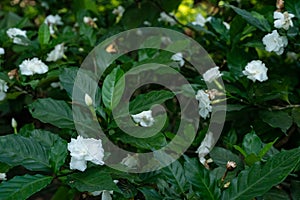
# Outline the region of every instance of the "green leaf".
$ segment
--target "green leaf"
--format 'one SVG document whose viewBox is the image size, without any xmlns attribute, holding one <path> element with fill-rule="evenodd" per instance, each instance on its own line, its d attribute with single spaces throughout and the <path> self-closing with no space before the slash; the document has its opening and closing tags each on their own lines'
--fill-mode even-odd
<svg viewBox="0 0 300 200">
<path fill-rule="evenodd" d="M 38 33 L 38 39 L 41 46 L 48 44 L 48 43 L 50 39 L 50 31 L 48 25 L 46 23 L 42 23 L 39 28 Z"/>
<path fill-rule="evenodd" d="M 192 159 L 185 156 L 185 160 L 184 164 L 185 174 L 188 181 L 196 188 L 195 191 L 199 193 L 201 198 L 201 199 L 212 200 L 219 200 L 221 195 L 221 192 L 217 185 L 217 182 L 215 178 L 210 174 L 208 170 L 203 167 L 205 166 L 200 165 L 198 160 L 196 159 Z"/>
<path fill-rule="evenodd" d="M 71 108 L 69 106 L 65 101 L 55 100 L 50 98 L 46 98 L 44 99 L 39 99 L 31 104 L 29 106 L 29 110 L 33 117 L 36 118 L 45 123 L 49 123 L 57 127 L 62 128 L 67 128 L 74 129 L 74 125 Z"/>
<path fill-rule="evenodd" d="M 253 154 L 258 155 L 260 151 L 263 147 L 263 144 L 260 138 L 256 135 L 254 131 L 252 130 L 251 132 L 245 135 L 242 143 L 242 147 L 245 152 L 249 155 L 252 153 L 255 153 Z"/>
<path fill-rule="evenodd" d="M 19 135 L 8 135 L 0 137 L 0 161 L 12 166 L 16 166 L 21 165 L 30 170 L 37 171 L 49 171 L 51 167 L 49 160 L 49 154 L 43 146 L 39 143 L 31 138 L 27 138 Z"/>
<path fill-rule="evenodd" d="M 263 195 L 274 186 L 282 182 L 292 171 L 299 162 L 300 160 L 299 156 L 300 150 L 299 148 L 291 150 L 282 152 L 276 155 L 271 158 L 262 166 L 258 163 L 243 171 L 232 181 L 229 188 L 223 192 L 222 199 L 225 200 L 247 200 L 252 199 L 257 196 Z"/>
<path fill-rule="evenodd" d="M 289 116 L 289 114 L 283 111 L 260 111 L 259 114 L 260 118 L 266 123 L 270 125 L 271 127 L 276 128 L 280 128 L 285 134 L 292 125 L 293 121 L 292 117 Z"/>
<path fill-rule="evenodd" d="M 38 174 L 34 175 L 29 175 L 27 174 L 23 176 L 17 176 L 8 181 L 2 182 L 0 185 L 0 195 L 1 199 L 6 200 L 22 200 L 26 199 L 35 193 L 39 191 L 45 187 L 51 182 L 53 177 L 49 176 L 46 176 Z"/>
<path fill-rule="evenodd" d="M 284 3 L 286 10 L 295 15 L 297 19 L 298 18 L 299 20 L 300 16 L 300 1 L 296 0 L 288 0 L 284 2 Z"/>
<path fill-rule="evenodd" d="M 273 188 L 264 195 L 263 196 L 263 200 L 277 200 L 290 199 L 289 196 L 286 191 L 282 189 Z"/>
<path fill-rule="evenodd" d="M 272 31 L 271 30 L 271 27 L 267 20 L 266 20 L 264 16 L 256 12 L 251 12 L 251 13 L 247 11 L 231 5 L 230 6 L 236 13 L 242 17 L 250 24 L 258 28 L 263 31 L 268 32 Z"/>
<path fill-rule="evenodd" d="M 164 90 L 161 90 L 157 91 L 152 91 L 146 94 L 141 94 L 137 96 L 134 100 L 130 102 L 130 107 L 129 105 L 130 113 L 132 114 L 136 114 L 146 110 L 149 110 L 153 105 L 157 104 L 161 104 L 167 100 L 171 99 L 174 97 L 174 93 Z"/>
<path fill-rule="evenodd" d="M 68 154 L 67 149 L 67 141 L 64 140 L 58 136 L 48 131 L 42 130 L 33 130 L 30 134 L 30 138 L 31 138 L 35 140 L 45 147 L 49 151 L 49 155 L 50 163 L 56 173 L 65 162 L 65 160 Z"/>
<path fill-rule="evenodd" d="M 299 128 L 300 126 L 300 108 L 293 108 L 292 111 L 292 115 L 294 123 L 296 123 Z"/>
<path fill-rule="evenodd" d="M 114 69 L 113 70 L 104 80 L 102 90 L 102 99 L 105 106 L 105 107 L 110 109 L 111 110 L 117 106 L 122 96 L 122 95 L 125 85 L 124 81 L 126 81 L 122 78 L 121 80 L 121 78 L 124 74 L 123 70 L 118 67 Z M 117 84 L 118 81 L 122 81 L 118 83 Z"/>
<path fill-rule="evenodd" d="M 214 147 L 210 153 L 209 154 L 213 160 L 215 164 L 216 164 L 221 167 L 226 168 L 226 165 L 228 161 L 233 161 L 237 163 L 237 169 L 241 170 L 242 169 L 244 168 L 244 165 L 242 161 L 239 156 L 233 153 L 229 150 L 219 147 Z"/>
<path fill-rule="evenodd" d="M 247 157 L 247 153 L 239 146 L 237 145 L 233 145 L 234 148 L 238 151 L 245 157 Z"/>
<path fill-rule="evenodd" d="M 162 197 L 154 188 L 148 187 L 142 187 L 137 189 L 142 192 L 145 198 L 145 200 L 153 200 L 162 199 Z"/>
<path fill-rule="evenodd" d="M 104 172 L 103 173 L 100 169 L 94 168 L 90 168 L 83 172 L 75 173 L 68 176 L 67 175 L 68 185 L 82 192 L 88 191 L 89 192 L 99 191 L 104 190 L 108 190 L 119 191 L 119 189 L 115 183 L 114 183 L 112 178 L 108 173 Z"/>
<path fill-rule="evenodd" d="M 277 137 L 275 140 L 269 143 L 265 144 L 263 148 L 262 148 L 258 154 L 258 156 L 261 160 L 263 158 L 265 154 L 267 154 L 269 150 L 270 150 L 277 140 Z"/>
<path fill-rule="evenodd" d="M 290 186 L 291 192 L 291 196 L 292 196 L 294 200 L 300 199 L 300 189 L 299 191 L 300 185 L 300 181 L 294 180 L 292 180 L 291 183 L 291 188 Z"/>
<path fill-rule="evenodd" d="M 180 162 L 176 160 L 176 161 L 172 163 L 166 167 L 162 169 L 162 172 L 170 184 L 171 183 L 175 188 L 176 192 L 180 194 L 184 194 L 185 192 L 185 187 L 187 183 L 187 180 L 185 176 L 184 169 L 180 163 Z"/>
</svg>

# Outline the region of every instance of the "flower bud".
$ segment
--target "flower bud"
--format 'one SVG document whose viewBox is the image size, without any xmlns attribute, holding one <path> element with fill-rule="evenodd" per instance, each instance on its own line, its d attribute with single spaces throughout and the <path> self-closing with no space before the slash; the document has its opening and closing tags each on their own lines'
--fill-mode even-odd
<svg viewBox="0 0 300 200">
<path fill-rule="evenodd" d="M 226 165 L 227 170 L 229 171 L 233 171 L 237 166 L 236 162 L 232 161 L 228 161 Z"/>
<path fill-rule="evenodd" d="M 17 123 L 15 119 L 13 118 L 12 117 L 11 124 L 12 128 L 15 128 L 13 129 L 17 128 Z"/>
<path fill-rule="evenodd" d="M 92 106 L 93 105 L 93 101 L 91 97 L 87 94 L 85 94 L 85 104 L 88 106 Z"/>
</svg>

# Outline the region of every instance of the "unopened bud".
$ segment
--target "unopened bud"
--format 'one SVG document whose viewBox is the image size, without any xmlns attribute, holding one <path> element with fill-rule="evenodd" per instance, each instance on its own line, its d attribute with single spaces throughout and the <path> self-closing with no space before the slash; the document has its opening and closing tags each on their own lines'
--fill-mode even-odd
<svg viewBox="0 0 300 200">
<path fill-rule="evenodd" d="M 226 165 L 227 170 L 229 171 L 233 171 L 237 166 L 236 162 L 232 161 L 228 161 Z"/>
<path fill-rule="evenodd" d="M 93 101 L 91 97 L 87 94 L 85 94 L 85 104 L 88 106 L 92 106 L 93 105 Z"/>
<path fill-rule="evenodd" d="M 228 188 L 230 186 L 230 182 L 228 182 L 224 184 L 224 188 Z"/>
<path fill-rule="evenodd" d="M 13 118 L 12 117 L 11 124 L 11 125 L 14 129 L 17 128 L 17 123 L 15 119 Z"/>
</svg>

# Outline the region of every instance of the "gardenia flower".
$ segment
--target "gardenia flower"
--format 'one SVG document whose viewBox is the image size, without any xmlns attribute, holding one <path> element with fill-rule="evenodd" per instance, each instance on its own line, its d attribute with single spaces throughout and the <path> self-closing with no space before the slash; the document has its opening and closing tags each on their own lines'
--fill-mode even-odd
<svg viewBox="0 0 300 200">
<path fill-rule="evenodd" d="M 37 58 L 32 58 L 34 59 L 29 60 L 31 59 L 24 60 L 19 66 L 22 75 L 28 75 L 26 76 L 37 74 L 43 74 L 47 72 L 48 70 L 48 66 L 43 63 L 42 61 Z"/>
<path fill-rule="evenodd" d="M 253 81 L 254 83 L 257 80 L 261 82 L 266 81 L 268 79 L 267 74 L 267 70 L 268 70 L 263 62 L 259 60 L 254 60 L 250 62 L 246 65 L 244 72 L 243 70 L 243 74 L 247 76 L 247 78 Z"/>
<path fill-rule="evenodd" d="M 288 42 L 287 38 L 284 36 L 280 36 L 277 31 L 278 30 L 273 30 L 272 33 L 270 33 L 264 36 L 262 40 L 265 47 L 266 51 L 271 52 L 273 51 L 274 52 L 278 55 L 281 55 L 283 52 L 285 47 L 287 46 Z"/>
<path fill-rule="evenodd" d="M 112 11 L 112 13 L 115 15 L 119 15 L 117 16 L 121 17 L 125 11 L 124 7 L 120 6 L 119 6 Z"/>
<path fill-rule="evenodd" d="M 210 104 L 211 102 L 209 98 L 209 95 L 202 90 L 198 90 L 196 95 L 195 97 L 199 102 L 199 114 L 202 118 L 206 119 L 209 115 L 209 114 L 212 110 L 212 106 Z"/>
<path fill-rule="evenodd" d="M 84 16 L 83 21 L 84 23 L 92 27 L 97 28 L 97 24 L 95 23 L 97 20 L 97 18 L 92 18 L 88 16 Z"/>
<path fill-rule="evenodd" d="M 45 23 L 49 26 L 50 34 L 54 34 L 55 33 L 54 29 L 54 25 L 63 25 L 63 23 L 60 16 L 56 14 L 55 16 L 53 15 L 48 15 L 45 20 L 44 23 Z"/>
<path fill-rule="evenodd" d="M 130 156 L 132 155 L 128 154 L 127 157 L 126 156 L 123 160 L 122 158 L 121 164 L 122 164 L 128 167 L 129 168 L 136 168 L 137 165 L 138 167 L 138 162 L 137 155 Z"/>
<path fill-rule="evenodd" d="M 198 25 L 203 27 L 205 24 L 207 22 L 211 20 L 211 18 L 209 18 L 205 19 L 202 14 L 199 13 L 199 15 L 198 13 L 194 22 L 191 23 L 194 25 Z"/>
<path fill-rule="evenodd" d="M 57 61 L 59 59 L 63 58 L 64 54 L 64 49 L 65 51 L 64 45 L 63 43 L 61 44 L 56 45 L 54 49 L 49 53 L 47 55 L 46 61 L 50 62 L 51 61 Z"/>
<path fill-rule="evenodd" d="M 20 30 L 22 29 L 15 28 L 11 28 L 6 31 L 8 32 L 6 32 L 9 38 L 13 39 L 13 43 L 23 45 L 27 45 L 27 43 L 24 43 L 20 37 L 24 37 L 27 38 L 26 31 Z"/>
<path fill-rule="evenodd" d="M 161 22 L 162 21 L 163 22 L 170 23 L 171 27 L 172 26 L 176 24 L 176 21 L 171 17 L 164 12 L 161 12 L 160 14 L 160 18 L 158 18 L 158 21 Z"/>
<path fill-rule="evenodd" d="M 140 125 L 140 126 L 145 127 L 149 127 L 153 125 L 155 120 L 154 119 L 152 116 L 152 111 L 150 110 L 146 111 L 144 111 L 140 113 L 135 115 L 131 115 L 134 121 Z"/>
<path fill-rule="evenodd" d="M 3 55 L 5 52 L 6 51 L 2 48 L 0 48 L 0 55 Z"/>
<path fill-rule="evenodd" d="M 179 62 L 180 67 L 184 66 L 185 60 L 184 62 L 183 55 L 180 51 L 179 53 L 174 54 L 171 58 L 171 60 L 178 62 Z"/>
<path fill-rule="evenodd" d="M 293 18 L 296 16 L 292 14 L 290 14 L 287 12 L 282 13 L 277 11 L 275 11 L 273 16 L 275 20 L 274 23 L 274 27 L 277 28 L 282 28 L 286 30 L 288 30 L 290 26 L 293 27 L 292 17 Z"/>
<path fill-rule="evenodd" d="M 0 79 L 0 101 L 4 100 L 6 96 L 6 93 L 9 87 L 8 87 L 6 82 L 4 80 Z"/>
<path fill-rule="evenodd" d="M 203 75 L 204 82 L 205 81 L 210 83 L 221 76 L 221 74 L 219 70 L 219 67 L 217 66 L 215 67 L 214 67 L 206 71 Z"/>
<path fill-rule="evenodd" d="M 77 139 L 72 138 L 70 143 L 68 143 L 68 150 L 70 151 L 71 159 L 70 165 L 70 169 L 77 169 L 81 171 L 84 171 L 87 167 L 87 161 L 91 161 L 93 163 L 97 165 L 103 165 L 104 163 L 103 159 L 104 157 L 104 150 L 102 146 L 102 142 L 100 138 L 99 140 L 92 138 L 83 138 L 82 136 L 78 136 Z"/>
<path fill-rule="evenodd" d="M 7 180 L 6 177 L 6 173 L 0 173 L 0 180 Z"/>
<path fill-rule="evenodd" d="M 206 159 L 204 157 L 209 153 L 212 148 L 214 144 L 215 138 L 214 140 L 213 134 L 214 133 L 210 132 L 209 133 L 208 132 L 198 148 L 196 152 L 197 154 L 198 152 L 199 161 L 204 165 L 206 161 Z"/>
</svg>

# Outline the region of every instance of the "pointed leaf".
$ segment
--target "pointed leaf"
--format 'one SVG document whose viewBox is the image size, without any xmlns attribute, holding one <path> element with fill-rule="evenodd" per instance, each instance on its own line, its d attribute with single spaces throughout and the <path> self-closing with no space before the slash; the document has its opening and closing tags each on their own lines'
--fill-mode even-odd
<svg viewBox="0 0 300 200">
<path fill-rule="evenodd" d="M 38 33 L 38 39 L 41 46 L 48 44 L 48 43 L 50 39 L 50 31 L 48 25 L 46 23 L 42 23 L 39 28 Z"/>
<path fill-rule="evenodd" d="M 257 196 L 263 195 L 275 185 L 279 184 L 284 180 L 300 161 L 299 152 L 300 154 L 300 148 L 282 152 L 269 159 L 262 167 L 258 162 L 251 167 L 241 172 L 237 178 L 232 181 L 229 188 L 223 192 L 222 199 L 225 200 L 247 200 L 252 199 Z"/>
<path fill-rule="evenodd" d="M 46 176 L 38 174 L 34 175 L 29 175 L 27 174 L 23 176 L 17 176 L 8 181 L 2 182 L 0 185 L 0 195 L 1 199 L 6 200 L 22 200 L 26 199 L 35 193 L 39 191 L 48 185 L 52 181 L 52 177 L 50 176 Z"/>
</svg>

